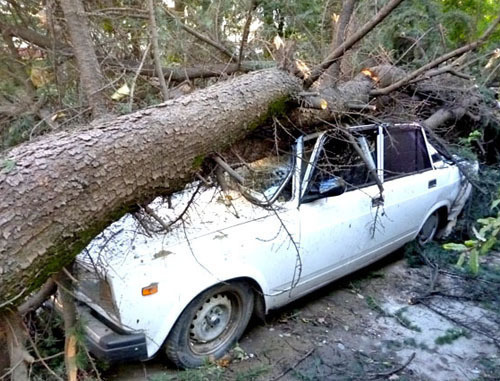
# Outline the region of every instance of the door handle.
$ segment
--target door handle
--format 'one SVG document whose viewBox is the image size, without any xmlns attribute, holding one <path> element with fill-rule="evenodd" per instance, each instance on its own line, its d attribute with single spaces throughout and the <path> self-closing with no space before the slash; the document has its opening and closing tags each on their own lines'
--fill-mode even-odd
<svg viewBox="0 0 500 381">
<path fill-rule="evenodd" d="M 428 187 L 429 189 L 435 187 L 437 184 L 437 180 L 435 179 L 433 179 L 428 182 Z"/>
<path fill-rule="evenodd" d="M 378 207 L 383 205 L 384 204 L 384 200 L 383 196 L 378 196 L 380 197 L 372 198 L 371 205 L 372 203 L 372 207 Z"/>
</svg>

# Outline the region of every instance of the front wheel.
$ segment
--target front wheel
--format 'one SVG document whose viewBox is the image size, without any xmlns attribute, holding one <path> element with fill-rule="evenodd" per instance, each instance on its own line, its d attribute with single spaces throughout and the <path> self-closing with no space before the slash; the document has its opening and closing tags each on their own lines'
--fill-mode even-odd
<svg viewBox="0 0 500 381">
<path fill-rule="evenodd" d="M 176 322 L 165 343 L 165 351 L 168 358 L 176 365 L 181 368 L 191 368 L 203 365 L 207 359 L 215 360 L 221 357 L 233 346 L 243 333 L 251 317 L 254 304 L 254 294 L 249 285 L 243 282 L 233 282 L 217 285 L 203 292 L 190 302 Z"/>
<path fill-rule="evenodd" d="M 417 237 L 418 242 L 423 245 L 428 243 L 433 240 L 438 230 L 439 224 L 439 216 L 437 211 L 436 211 L 428 217 L 421 229 Z"/>
</svg>

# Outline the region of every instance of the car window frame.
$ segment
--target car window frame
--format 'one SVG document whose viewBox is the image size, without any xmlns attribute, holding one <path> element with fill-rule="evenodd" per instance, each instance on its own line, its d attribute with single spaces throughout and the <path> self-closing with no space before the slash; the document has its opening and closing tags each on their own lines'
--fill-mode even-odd
<svg viewBox="0 0 500 381">
<path fill-rule="evenodd" d="M 379 134 L 380 139 L 377 139 L 377 152 L 380 157 L 377 161 L 377 166 L 379 167 L 377 172 L 382 183 L 391 181 L 418 174 L 424 173 L 430 171 L 435 170 L 435 167 L 432 158 L 430 154 L 429 145 L 424 129 L 420 124 L 400 124 L 392 126 L 382 125 L 379 126 Z M 414 130 L 419 130 L 423 137 L 426 154 L 429 160 L 430 166 L 426 168 L 408 173 L 399 174 L 388 179 L 385 178 L 385 155 L 384 138 L 388 130 L 396 128 L 406 128 L 408 127 L 416 129 Z M 383 135 L 380 135 L 381 130 Z M 379 166 L 379 160 L 381 161 Z"/>
<path fill-rule="evenodd" d="M 298 155 L 300 150 L 300 157 L 297 158 L 296 175 L 299 179 L 300 186 L 299 195 L 299 203 L 302 203 L 302 201 L 306 195 L 316 167 L 316 164 L 320 157 L 321 149 L 325 143 L 328 136 L 328 131 L 313 134 L 306 137 L 301 137 L 300 144 L 300 149 L 296 150 Z M 302 156 L 303 142 L 312 139 L 317 138 L 315 145 L 305 169 L 304 177 L 300 181 L 301 173 L 301 167 L 298 163 L 302 160 Z M 362 185 L 353 185 L 347 184 L 345 192 L 348 192 L 365 188 L 376 184 L 376 180 L 372 180 Z M 378 136 L 377 134 L 376 146 L 377 152 L 377 156 L 374 161 L 378 170 Z M 376 128 L 378 126 L 359 126 L 362 127 L 367 127 L 362 130 L 365 131 Z M 356 151 L 352 143 L 346 143 L 350 145 L 354 153 L 359 155 Z M 367 168 L 367 170 L 370 170 L 369 165 L 360 157 Z M 323 198 L 337 197 L 339 196 L 329 196 Z M 297 147 L 299 147 L 298 143 Z"/>
</svg>

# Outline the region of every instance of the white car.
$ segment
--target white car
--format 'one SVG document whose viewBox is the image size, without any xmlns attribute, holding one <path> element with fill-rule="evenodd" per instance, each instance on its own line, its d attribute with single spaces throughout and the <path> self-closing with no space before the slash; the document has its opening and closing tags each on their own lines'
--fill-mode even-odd
<svg viewBox="0 0 500 381">
<path fill-rule="evenodd" d="M 195 367 L 222 356 L 242 335 L 252 314 L 262 316 L 270 310 L 284 305 L 328 283 L 375 261 L 416 238 L 424 244 L 456 218 L 470 193 L 470 186 L 451 159 L 442 155 L 428 142 L 423 128 L 417 124 L 385 125 L 381 124 L 331 130 L 298 138 L 289 152 L 241 165 L 224 173 L 226 189 L 194 183 L 167 201 L 159 198 L 149 205 L 149 219 L 126 215 L 103 232 L 78 256 L 80 287 L 76 292 L 90 350 L 97 356 L 109 360 L 149 359 L 162 349 L 173 363 L 180 367 Z"/>
</svg>

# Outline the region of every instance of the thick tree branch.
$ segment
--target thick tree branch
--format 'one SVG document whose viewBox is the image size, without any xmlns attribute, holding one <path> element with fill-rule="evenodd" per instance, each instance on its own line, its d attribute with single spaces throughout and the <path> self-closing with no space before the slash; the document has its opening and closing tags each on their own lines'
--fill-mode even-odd
<svg viewBox="0 0 500 381">
<path fill-rule="evenodd" d="M 237 63 L 231 64 L 208 64 L 204 66 L 180 68 L 171 68 L 163 67 L 162 69 L 164 76 L 174 82 L 181 82 L 188 79 L 203 78 L 218 77 L 222 75 L 229 75 L 238 72 L 247 72 L 274 67 L 276 63 L 273 61 L 243 61 L 239 68 Z M 109 65 L 118 66 L 130 71 L 137 72 L 140 64 L 134 61 L 111 62 Z M 151 65 L 144 64 L 140 71 L 141 74 L 148 76 L 155 76 L 155 68 Z"/>
<path fill-rule="evenodd" d="M 412 72 L 400 80 L 384 88 L 373 90 L 371 93 L 372 96 L 385 95 L 404 86 L 427 71 L 436 67 L 442 63 L 447 61 L 452 58 L 459 56 L 467 52 L 475 49 L 483 44 L 492 33 L 493 33 L 500 22 L 500 14 L 478 40 L 447 53 L 439 57 L 425 65 Z"/>
<path fill-rule="evenodd" d="M 40 289 L 40 290 L 19 306 L 18 310 L 21 315 L 24 315 L 30 312 L 37 310 L 50 296 L 54 294 L 57 288 L 54 280 L 51 278 L 46 281 L 46 282 Z"/>
<path fill-rule="evenodd" d="M 52 39 L 30 29 L 19 26 L 8 25 L 0 22 L 0 28 L 3 32 L 2 33 L 6 35 L 14 36 L 21 39 L 38 46 L 44 49 L 48 50 L 52 49 L 53 45 Z M 63 55 L 74 55 L 70 47 L 61 43 L 62 42 L 55 41 L 56 47 L 59 53 Z"/>
<path fill-rule="evenodd" d="M 329 67 L 349 49 L 360 40 L 388 16 L 403 0 L 390 0 L 372 19 L 360 28 L 357 32 L 352 35 L 343 43 L 339 46 L 320 64 L 312 69 L 311 74 L 305 82 L 305 86 L 308 87 L 312 85 L 328 67 Z"/>
</svg>

